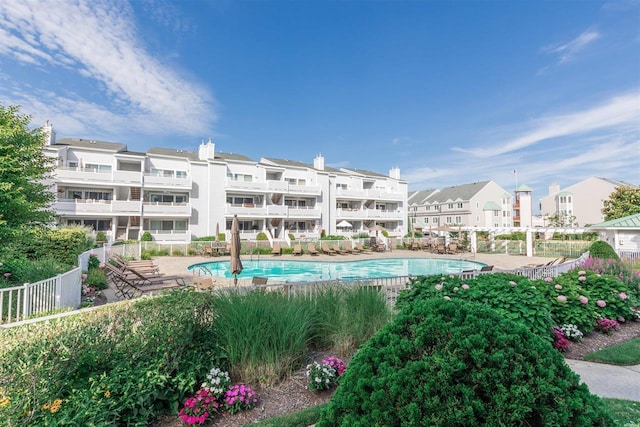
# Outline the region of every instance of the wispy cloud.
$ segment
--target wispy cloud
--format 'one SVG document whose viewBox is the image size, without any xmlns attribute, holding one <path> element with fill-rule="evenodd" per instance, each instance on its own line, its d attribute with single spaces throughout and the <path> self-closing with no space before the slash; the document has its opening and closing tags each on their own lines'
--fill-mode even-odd
<svg viewBox="0 0 640 427">
<path fill-rule="evenodd" d="M 545 141 L 554 138 L 585 134 L 596 131 L 617 128 L 621 129 L 628 128 L 638 128 L 638 117 L 640 117 L 640 92 L 634 91 L 609 99 L 601 104 L 588 109 L 572 113 L 560 114 L 542 118 L 522 127 L 528 127 L 528 130 L 518 130 L 516 134 L 495 142 L 492 146 L 468 149 L 456 147 L 453 150 L 484 158 L 519 150 Z"/>
<path fill-rule="evenodd" d="M 542 50 L 551 54 L 556 54 L 558 57 L 558 63 L 565 63 L 571 60 L 588 45 L 601 37 L 601 36 L 597 31 L 589 30 L 584 32 L 577 37 L 570 41 L 559 45 L 554 45 L 543 48 Z"/>
<path fill-rule="evenodd" d="M 92 123 L 98 121 L 99 129 L 106 129 L 117 124 L 127 123 L 148 128 L 153 134 L 182 133 L 188 135 L 201 135 L 209 133 L 216 117 L 213 107 L 213 99 L 208 89 L 185 79 L 150 53 L 139 39 L 131 6 L 125 1 L 96 0 L 89 3 L 73 1 L 3 0 L 0 4 L 0 57 L 6 57 L 26 66 L 36 65 L 44 71 L 64 70 L 85 79 L 101 92 L 101 99 L 90 100 L 63 93 L 53 94 L 55 102 L 47 107 L 53 115 L 75 115 L 80 105 L 84 113 L 74 118 L 80 122 Z M 4 88 L 3 98 L 21 97 L 21 87 L 15 87 L 13 93 Z M 22 104 L 24 109 L 33 109 L 37 103 L 30 104 Z M 41 91 L 51 90 L 43 85 Z"/>
</svg>

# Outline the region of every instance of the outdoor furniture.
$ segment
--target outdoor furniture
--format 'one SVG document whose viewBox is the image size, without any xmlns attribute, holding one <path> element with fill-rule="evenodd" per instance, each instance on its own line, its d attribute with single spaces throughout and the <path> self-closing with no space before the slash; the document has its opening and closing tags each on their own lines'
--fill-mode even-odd
<svg viewBox="0 0 640 427">
<path fill-rule="evenodd" d="M 317 255 L 319 254 L 318 251 L 313 243 L 309 243 L 307 246 L 307 252 L 312 255 Z"/>
<path fill-rule="evenodd" d="M 321 244 L 321 248 L 322 252 L 328 255 L 335 255 L 336 253 L 336 251 L 329 247 L 330 246 L 326 243 Z"/>
<path fill-rule="evenodd" d="M 158 267 L 151 260 L 147 260 L 131 261 L 127 259 L 120 255 L 114 255 L 109 259 L 119 265 L 126 267 L 129 266 L 143 270 L 149 270 L 158 271 Z"/>
<path fill-rule="evenodd" d="M 266 285 L 268 281 L 268 278 L 258 276 L 254 276 L 251 283 L 253 286 L 262 285 Z"/>
<path fill-rule="evenodd" d="M 113 284 L 116 289 L 115 295 L 120 298 L 127 299 L 131 299 L 149 293 L 172 289 L 181 286 L 177 283 L 165 283 L 142 285 L 138 282 L 130 277 L 121 273 L 116 267 L 106 264 L 107 272 L 107 277 L 111 284 Z"/>
<path fill-rule="evenodd" d="M 347 253 L 352 254 L 354 253 L 354 250 L 352 246 L 351 241 L 346 241 L 343 245 L 343 251 Z"/>
<path fill-rule="evenodd" d="M 277 255 L 281 255 L 282 251 L 280 246 L 278 243 L 274 243 L 274 245 L 271 253 L 275 256 Z"/>
<path fill-rule="evenodd" d="M 302 255 L 302 248 L 300 244 L 295 244 L 293 250 L 293 255 Z"/>
<path fill-rule="evenodd" d="M 210 246 L 204 246 L 202 251 L 202 255 L 205 256 L 213 256 L 214 254 L 213 248 Z"/>
<path fill-rule="evenodd" d="M 494 266 L 492 265 L 486 265 L 488 266 L 483 266 L 480 270 L 481 272 L 485 272 L 492 271 Z"/>
<path fill-rule="evenodd" d="M 357 241 L 355 249 L 360 253 L 367 251 L 367 249 L 363 247 L 362 243 Z"/>
<path fill-rule="evenodd" d="M 410 250 L 420 250 L 420 244 L 421 243 L 413 241 L 410 246 Z"/>
<path fill-rule="evenodd" d="M 215 282 L 212 277 L 196 277 L 198 278 L 194 278 L 193 283 L 198 291 L 209 291 L 214 289 L 215 287 Z"/>
<path fill-rule="evenodd" d="M 436 253 L 441 254 L 445 254 L 446 252 L 446 248 L 444 244 L 438 244 L 435 249 Z"/>
<path fill-rule="evenodd" d="M 346 254 L 346 251 L 344 251 L 340 248 L 338 243 L 336 243 L 332 245 L 331 249 L 333 249 L 337 254 L 344 255 Z"/>
<path fill-rule="evenodd" d="M 454 254 L 458 252 L 458 248 L 457 244 L 453 243 L 450 243 L 448 247 L 448 252 L 452 254 Z"/>
</svg>

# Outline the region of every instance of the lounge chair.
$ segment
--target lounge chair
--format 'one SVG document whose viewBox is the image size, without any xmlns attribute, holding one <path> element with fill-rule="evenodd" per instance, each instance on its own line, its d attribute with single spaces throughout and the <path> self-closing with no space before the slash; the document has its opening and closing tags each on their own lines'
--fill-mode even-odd
<svg viewBox="0 0 640 427">
<path fill-rule="evenodd" d="M 446 248 L 444 244 L 438 244 L 435 251 L 439 254 L 445 254 L 446 252 Z"/>
<path fill-rule="evenodd" d="M 451 254 L 455 254 L 458 252 L 458 248 L 457 244 L 453 243 L 452 243 L 448 245 L 448 252 Z"/>
<path fill-rule="evenodd" d="M 255 286 L 260 285 L 266 285 L 268 281 L 268 278 L 258 276 L 254 276 L 252 279 L 252 280 L 251 284 Z"/>
<path fill-rule="evenodd" d="M 167 282 L 174 282 L 180 286 L 185 286 L 186 284 L 184 276 L 172 275 L 167 275 L 155 272 L 142 270 L 131 266 L 127 266 L 122 269 L 118 269 L 118 267 L 111 264 L 109 265 L 120 272 L 121 275 L 132 281 L 139 286 L 145 286 L 161 284 Z"/>
<path fill-rule="evenodd" d="M 329 247 L 330 246 L 326 243 L 321 244 L 321 248 L 322 252 L 328 255 L 335 255 L 336 253 L 336 251 Z"/>
<path fill-rule="evenodd" d="M 345 255 L 346 253 L 346 251 L 345 251 L 340 248 L 338 243 L 336 243 L 332 245 L 331 249 L 332 249 L 337 253 L 341 255 Z"/>
<path fill-rule="evenodd" d="M 152 293 L 165 290 L 170 290 L 180 286 L 178 283 L 165 283 L 142 285 L 137 281 L 131 278 L 130 276 L 122 274 L 117 268 L 111 265 L 106 265 L 108 280 L 115 286 L 116 290 L 115 295 L 120 298 L 131 299 L 142 295 L 146 293 Z"/>
<path fill-rule="evenodd" d="M 280 245 L 277 243 L 275 243 L 272 250 L 271 254 L 275 256 L 277 255 L 281 255 L 282 251 Z"/>
<path fill-rule="evenodd" d="M 129 263 L 124 263 L 119 260 L 114 258 L 110 258 L 107 264 L 115 268 L 125 275 L 133 275 L 127 271 L 130 267 L 136 269 L 136 271 L 144 273 L 144 274 L 153 275 L 159 274 L 157 266 L 141 265 L 133 265 Z"/>
<path fill-rule="evenodd" d="M 212 277 L 196 277 L 198 278 L 194 278 L 193 282 L 195 286 L 198 291 L 209 291 L 214 289 L 215 287 L 215 282 Z"/>
<path fill-rule="evenodd" d="M 347 253 L 352 254 L 354 253 L 354 250 L 352 246 L 351 241 L 346 241 L 343 245 L 343 251 Z"/>
<path fill-rule="evenodd" d="M 132 267 L 137 268 L 141 270 L 149 270 L 158 272 L 158 267 L 154 264 L 152 260 L 147 260 L 131 261 L 127 259 L 120 255 L 114 255 L 108 260 L 113 264 L 123 267 Z"/>
<path fill-rule="evenodd" d="M 359 252 L 359 253 L 366 252 L 368 249 L 364 247 L 362 243 L 361 242 L 357 242 L 356 245 L 355 250 Z"/>
<path fill-rule="evenodd" d="M 312 255 L 317 255 L 319 254 L 318 251 L 313 243 L 309 243 L 307 247 L 307 252 Z"/>
<path fill-rule="evenodd" d="M 300 244 L 295 244 L 293 250 L 293 255 L 302 255 L 302 248 Z"/>
<path fill-rule="evenodd" d="M 488 266 L 483 266 L 480 270 L 481 272 L 485 272 L 492 271 L 494 267 L 493 265 L 486 265 Z"/>
<path fill-rule="evenodd" d="M 418 242 L 412 242 L 410 246 L 410 250 L 420 250 L 420 243 Z"/>
</svg>

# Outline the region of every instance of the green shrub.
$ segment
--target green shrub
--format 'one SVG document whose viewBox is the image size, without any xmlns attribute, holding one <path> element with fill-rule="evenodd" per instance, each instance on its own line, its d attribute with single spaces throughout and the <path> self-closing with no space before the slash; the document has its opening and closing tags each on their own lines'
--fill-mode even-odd
<svg viewBox="0 0 640 427">
<path fill-rule="evenodd" d="M 288 236 L 289 240 L 294 241 L 295 241 L 295 236 L 293 234 L 289 233 Z"/>
<path fill-rule="evenodd" d="M 215 236 L 202 236 L 204 237 L 199 237 L 192 240 L 194 241 L 204 241 L 211 242 L 216 240 Z M 224 236 L 223 232 L 219 235 Z M 224 237 L 221 239 L 224 240 Z"/>
<path fill-rule="evenodd" d="M 146 425 L 159 414 L 169 412 L 176 413 L 179 405 L 197 388 L 212 365 L 223 366 L 213 331 L 212 295 L 198 292 L 177 292 L 164 296 L 104 306 L 94 311 L 45 323 L 39 323 L 0 331 L 0 386 L 9 403 L 5 406 L 0 405 L 0 417 L 6 425 Z"/>
<path fill-rule="evenodd" d="M 267 235 L 263 232 L 258 232 L 256 236 L 256 240 L 260 241 L 264 241 L 268 240 L 268 239 Z"/>
<path fill-rule="evenodd" d="M 140 239 L 140 241 L 144 242 L 148 242 L 153 241 L 153 238 L 150 232 L 148 231 L 144 231 Z"/>
<path fill-rule="evenodd" d="M 184 256 L 184 252 L 180 249 L 176 249 L 178 248 L 172 250 L 172 256 Z"/>
<path fill-rule="evenodd" d="M 588 389 L 564 362 L 563 358 L 548 342 L 533 334 L 520 323 L 510 321 L 496 312 L 477 303 L 439 299 L 422 300 L 406 306 L 393 322 L 380 331 L 360 349 L 351 361 L 330 403 L 323 412 L 317 426 L 458 426 L 497 425 L 520 426 L 564 425 L 589 426 L 611 425 L 611 420 L 601 400 L 590 393 Z"/>
<path fill-rule="evenodd" d="M 456 300 L 476 301 L 494 309 L 503 316 L 508 319 L 520 322 L 532 331 L 547 340 L 551 340 L 551 330 L 553 325 L 550 309 L 550 304 L 544 294 L 534 287 L 526 277 L 504 273 L 482 274 L 473 279 L 462 279 L 457 276 L 449 275 L 441 275 L 422 277 L 412 280 L 411 285 L 412 289 L 404 292 L 398 297 L 397 306 L 398 310 L 427 298 L 441 298 L 446 297 Z"/>
<path fill-rule="evenodd" d="M 596 241 L 591 244 L 589 249 L 589 253 L 590 257 L 595 258 L 612 259 L 619 260 L 619 257 L 615 251 L 607 242 L 603 241 Z"/>
<path fill-rule="evenodd" d="M 384 228 L 381 232 L 382 235 L 386 238 L 390 237 L 389 236 L 388 231 L 385 229 Z"/>
<path fill-rule="evenodd" d="M 6 279 L 7 283 L 12 286 L 19 285 L 26 283 L 33 283 L 42 280 L 54 277 L 57 275 L 71 270 L 73 266 L 62 262 L 55 258 L 47 256 L 39 260 L 30 260 L 23 257 L 17 258 L 12 258 L 4 259 L 0 268 L 0 274 L 4 275 L 6 273 L 10 274 Z"/>
<path fill-rule="evenodd" d="M 107 240 L 105 233 L 102 231 L 98 231 L 96 234 L 96 242 L 106 242 Z"/>
<path fill-rule="evenodd" d="M 88 270 L 90 270 L 95 269 L 100 267 L 100 261 L 96 255 L 91 255 L 91 253 L 88 259 Z"/>
<path fill-rule="evenodd" d="M 84 284 L 95 288 L 98 290 L 103 290 L 107 288 L 107 281 L 106 276 L 104 271 L 98 268 L 94 268 L 87 271 L 87 278 L 85 279 Z"/>
</svg>

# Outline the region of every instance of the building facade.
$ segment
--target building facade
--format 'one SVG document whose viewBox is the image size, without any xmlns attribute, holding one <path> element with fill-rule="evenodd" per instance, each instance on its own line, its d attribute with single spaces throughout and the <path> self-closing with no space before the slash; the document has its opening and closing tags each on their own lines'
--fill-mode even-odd
<svg viewBox="0 0 640 427">
<path fill-rule="evenodd" d="M 439 190 L 416 191 L 409 193 L 408 199 L 409 207 L 409 219 L 413 230 L 420 230 L 424 232 L 445 226 L 478 227 L 513 227 L 513 197 L 501 187 L 493 181 L 479 182 L 450 187 Z"/>
<path fill-rule="evenodd" d="M 596 177 L 591 177 L 563 189 L 557 184 L 550 184 L 549 189 L 549 195 L 540 198 L 540 209 L 542 216 L 547 220 L 545 225 L 568 226 L 586 226 L 603 222 L 604 218 L 602 211 L 605 202 L 618 186 L 635 186 L 619 181 Z"/>
<path fill-rule="evenodd" d="M 53 206 L 61 224 L 87 225 L 97 231 L 103 231 L 110 241 L 139 238 L 147 230 L 157 241 L 189 241 L 195 237 L 214 236 L 217 230 L 228 235 L 233 217 L 238 216 L 242 239 L 253 239 L 262 231 L 272 240 L 288 241 L 289 235 L 299 238 L 316 238 L 322 234 L 352 234 L 363 232 L 376 225 L 382 225 L 392 237 L 405 235 L 407 227 L 407 182 L 400 179 L 400 171 L 393 168 L 388 176 L 365 170 L 335 169 L 324 166 L 324 158 L 319 154 L 312 164 L 264 157 L 257 161 L 243 155 L 217 152 L 214 142 L 202 143 L 198 152 L 151 147 L 146 153 L 128 151 L 125 144 L 78 139 L 55 140 L 55 133 L 49 128 L 49 137 L 44 148 L 46 154 L 56 159 L 56 167 L 51 184 L 57 196 Z M 350 228 L 336 227 L 342 221 L 348 221 Z"/>
</svg>

